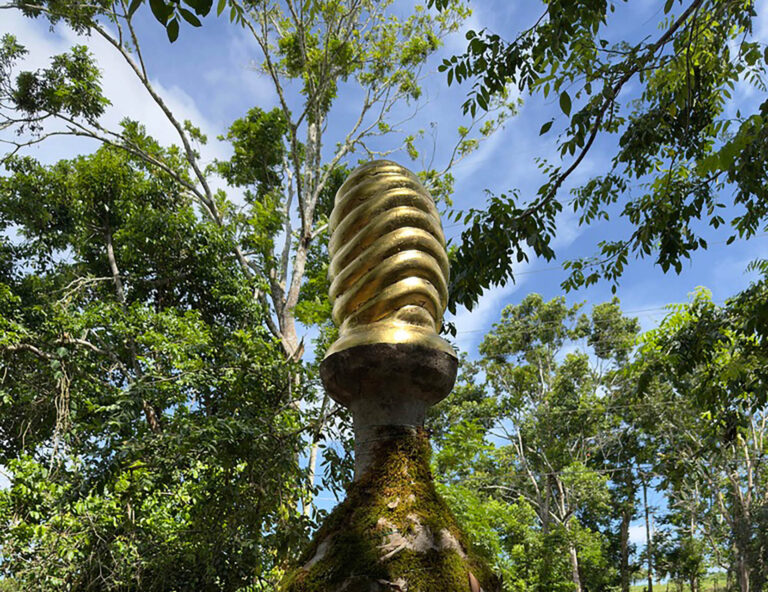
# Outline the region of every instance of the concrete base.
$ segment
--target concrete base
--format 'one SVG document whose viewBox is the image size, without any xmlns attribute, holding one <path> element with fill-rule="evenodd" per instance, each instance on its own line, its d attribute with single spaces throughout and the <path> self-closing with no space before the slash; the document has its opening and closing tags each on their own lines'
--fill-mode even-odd
<svg viewBox="0 0 768 592">
<path fill-rule="evenodd" d="M 449 395 L 455 381 L 458 364 L 457 358 L 446 352 L 418 345 L 381 343 L 354 347 L 329 355 L 320 365 L 321 378 L 328 394 L 339 403 L 350 408 L 354 419 L 355 441 L 355 480 L 359 480 L 371 464 L 372 451 L 380 437 L 380 429 L 403 426 L 404 428 L 423 428 L 426 409 Z"/>
</svg>

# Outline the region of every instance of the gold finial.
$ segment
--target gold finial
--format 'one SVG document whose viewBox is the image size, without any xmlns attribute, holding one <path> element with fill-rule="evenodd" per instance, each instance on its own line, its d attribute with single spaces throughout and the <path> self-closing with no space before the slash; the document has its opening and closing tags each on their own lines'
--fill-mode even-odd
<svg viewBox="0 0 768 592">
<path fill-rule="evenodd" d="M 330 298 L 333 305 L 333 319 L 340 329 L 338 338 L 325 356 L 356 346 L 380 343 L 421 345 L 456 355 L 450 345 L 438 335 L 448 298 L 449 265 L 441 223 L 434 202 L 415 174 L 392 161 L 378 160 L 362 165 L 353 171 L 338 191 L 330 221 Z"/>
</svg>

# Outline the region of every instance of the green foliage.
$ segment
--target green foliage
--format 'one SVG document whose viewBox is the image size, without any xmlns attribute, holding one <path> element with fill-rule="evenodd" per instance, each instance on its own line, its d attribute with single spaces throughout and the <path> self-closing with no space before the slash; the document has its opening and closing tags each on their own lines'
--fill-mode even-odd
<svg viewBox="0 0 768 592">
<path fill-rule="evenodd" d="M 466 354 L 461 354 L 457 380 L 449 398 L 429 410 L 429 427 L 434 437 L 439 440 L 447 436 L 454 426 L 459 425 L 463 422 L 470 422 L 486 429 L 492 427 L 496 420 L 497 407 L 494 401 L 488 397 L 482 381 L 482 369 L 479 363 L 469 361 Z"/>
<path fill-rule="evenodd" d="M 330 236 L 327 227 L 334 203 L 336 193 L 346 179 L 350 171 L 346 166 L 337 166 L 329 172 L 329 177 L 319 196 L 315 214 L 315 224 L 322 230 L 309 248 L 305 272 L 306 281 L 302 286 L 296 309 L 296 317 L 302 324 L 319 326 L 326 333 L 330 332 L 335 335 L 337 329 L 331 319 L 331 306 L 328 296 L 330 285 L 328 273 L 329 262 L 328 253 L 328 243 Z M 316 355 L 319 359 L 331 341 L 324 348 L 320 343 L 316 343 Z"/>
<path fill-rule="evenodd" d="M 41 121 L 48 117 L 56 115 L 73 118 L 83 118 L 89 121 L 95 121 L 103 112 L 109 101 L 101 95 L 100 73 L 91 55 L 84 46 L 74 46 L 69 52 L 52 57 L 50 68 L 35 71 L 22 71 L 13 77 L 14 64 L 27 53 L 26 49 L 18 43 L 14 35 L 6 34 L 0 40 L 0 96 L 11 104 L 26 117 L 22 130 L 37 132 L 42 130 Z"/>
<path fill-rule="evenodd" d="M 765 363 L 765 324 L 768 283 L 764 277 L 746 290 L 730 299 L 721 308 L 712 302 L 710 292 L 699 290 L 690 303 L 676 308 L 658 329 L 649 333 L 646 337 L 644 351 L 646 379 L 650 380 L 650 374 L 661 371 L 671 379 L 673 387 L 693 397 L 697 405 L 708 412 L 712 421 L 718 423 L 720 428 L 726 429 L 732 416 L 745 416 L 767 405 Z M 718 380 L 700 380 L 701 375 L 718 376 Z"/>
<path fill-rule="evenodd" d="M 172 44 L 178 37 L 182 21 L 193 27 L 203 26 L 200 18 L 209 15 L 214 4 L 214 0 L 129 0 L 119 5 L 120 12 L 131 18 L 141 6 L 146 3 L 155 19 L 165 28 L 169 40 Z M 106 0 L 88 3 L 70 2 L 59 0 L 47 0 L 33 3 L 22 0 L 16 3 L 27 16 L 37 17 L 43 14 L 49 15 L 55 23 L 63 21 L 79 32 L 87 31 L 101 14 L 110 10 L 113 2 Z M 234 22 L 242 22 L 241 18 L 242 8 L 238 3 L 219 0 L 217 4 L 217 14 L 220 15 L 226 7 L 230 6 L 230 19 Z"/>
<path fill-rule="evenodd" d="M 766 281 L 764 277 L 719 307 L 705 290 L 699 290 L 688 304 L 674 306 L 659 327 L 638 337 L 638 320 L 624 317 L 616 300 L 594 306 L 588 315 L 560 298 L 547 302 L 535 294 L 508 308 L 480 346 L 481 360 L 464 364 L 454 393 L 432 411 L 431 421 L 439 447 L 434 464 L 445 496 L 463 523 L 493 557 L 508 590 L 576 590 L 573 556 L 581 590 L 628 589 L 638 560 L 649 561 L 655 579 L 666 578 L 677 585 L 699 590 L 706 571 L 714 566 L 730 572 L 730 580 L 741 589 L 764 589 L 768 576 L 760 559 L 766 553 L 765 503 L 768 480 L 762 461 L 766 453 L 765 325 Z M 647 511 L 657 528 L 642 555 L 634 554 L 629 541 L 629 524 Z M 647 505 L 647 495 L 664 496 L 664 510 Z M 764 263 L 758 262 L 751 267 L 764 271 Z"/>
<path fill-rule="evenodd" d="M 25 590 L 98 589 L 108 590 L 239 589 L 251 584 L 256 573 L 265 582 L 279 578 L 281 562 L 301 545 L 307 524 L 295 514 L 295 501 L 302 492 L 297 458 L 302 446 L 300 413 L 288 404 L 292 369 L 264 325 L 264 311 L 252 300 L 250 282 L 232 262 L 232 233 L 199 216 L 185 192 L 171 178 L 116 149 L 103 148 L 92 154 L 46 167 L 27 157 L 8 160 L 8 175 L 0 181 L 0 224 L 16 229 L 17 240 L 4 239 L 0 283 L 0 355 L 3 371 L 0 387 L 0 461 L 10 474 L 10 487 L 0 492 L 0 568 Z"/>
<path fill-rule="evenodd" d="M 433 462 L 434 470 L 439 479 L 438 490 L 445 499 L 466 532 L 470 533 L 475 547 L 502 577 L 504 590 L 524 591 L 536 589 L 537 575 L 535 567 L 538 555 L 541 551 L 541 538 L 536 529 L 536 515 L 534 509 L 524 498 L 508 499 L 501 496 L 488 495 L 488 485 L 493 482 L 493 476 L 500 468 L 495 457 L 497 450 L 486 441 L 487 429 L 483 429 L 477 421 L 462 421 L 438 439 L 440 446 Z M 442 411 L 450 412 L 451 401 L 441 404 Z M 444 415 L 440 412 L 433 412 L 433 424 Z"/>
<path fill-rule="evenodd" d="M 79 33 L 87 32 L 97 17 L 109 10 L 112 4 L 111 0 L 97 0 L 93 2 L 82 3 L 65 0 L 45 0 L 41 2 L 30 2 L 23 0 L 17 0 L 13 5 L 18 8 L 27 16 L 35 18 L 45 15 L 53 25 L 63 22 Z"/>
<path fill-rule="evenodd" d="M 657 563 L 671 576 L 682 581 L 696 579 L 714 558 L 722 568 L 732 570 L 741 589 L 759 589 L 765 586 L 768 575 L 760 559 L 767 549 L 763 535 L 766 491 L 768 478 L 760 460 L 766 454 L 765 337 L 761 318 L 764 313 L 766 281 L 764 277 L 720 306 L 714 305 L 708 292 L 700 289 L 689 304 L 676 306 L 658 328 L 644 336 L 636 370 L 640 378 L 638 395 L 649 409 L 638 418 L 655 450 L 654 469 L 660 477 L 673 509 L 666 518 L 667 531 L 657 551 Z M 669 411 L 662 414 L 657 413 L 661 405 Z"/>
<path fill-rule="evenodd" d="M 264 60 L 258 65 L 274 84 L 280 107 L 269 112 L 255 107 L 234 122 L 223 139 L 233 147 L 231 158 L 209 164 L 200 157 L 206 137 L 194 123 L 178 118 L 164 101 L 141 51 L 137 12 L 147 2 L 89 3 L 52 1 L 15 3 L 24 14 L 101 37 L 131 69 L 178 135 L 178 145 L 162 146 L 138 122 L 126 120 L 111 130 L 100 117 L 105 107 L 96 63 L 81 47 L 51 59 L 51 66 L 32 73 L 18 72 L 25 47 L 8 35 L 0 48 L 0 129 L 16 136 L 3 160 L 7 173 L 0 182 L 0 463 L 10 468 L 11 487 L 0 496 L 0 570 L 25 590 L 95 589 L 106 590 L 272 590 L 312 525 L 315 466 L 306 467 L 304 452 L 323 450 L 324 483 L 336 491 L 349 480 L 350 456 L 323 442 L 336 437 L 350 447 L 349 417 L 317 389 L 316 367 L 299 363 L 305 348 L 298 324 L 319 326 L 318 355 L 334 338 L 327 295 L 327 224 L 336 191 L 344 180 L 352 151 L 370 152 L 370 136 L 403 134 L 403 148 L 416 158 L 422 134 L 404 134 L 393 122 L 420 97 L 423 63 L 469 13 L 459 1 L 440 14 L 419 7 L 401 16 L 390 13 L 391 2 L 309 2 L 297 12 L 284 3 L 217 2 L 216 8 L 252 34 Z M 96 139 L 102 149 L 48 166 L 21 156 L 23 149 L 60 132 Z M 213 8 L 212 2 L 150 0 L 149 9 L 174 41 L 186 23 L 196 28 Z M 365 98 L 338 145 L 330 149 L 324 138 L 331 106 L 342 84 L 354 84 Z M 449 202 L 453 184 L 447 169 L 477 146 L 472 123 L 461 136 L 461 147 L 444 171 L 421 171 L 437 198 Z M 502 113 L 476 133 L 484 138 L 505 121 Z M 214 190 L 217 175 L 227 188 Z M 54 119 L 66 132 L 47 127 Z M 287 87 L 302 93 L 286 97 Z"/>
<path fill-rule="evenodd" d="M 135 122 L 124 122 L 120 130 L 106 130 L 98 119 L 108 99 L 101 96 L 97 66 L 81 48 L 53 59 L 53 67 L 36 73 L 14 72 L 25 49 L 9 36 L 0 55 L 0 106 L 3 129 L 39 132 L 30 138 L 11 142 L 16 152 L 49 136 L 43 124 L 50 118 L 65 120 L 67 131 L 127 150 L 132 155 L 169 175 L 193 197 L 206 217 L 235 236 L 234 255 L 251 280 L 258 283 L 253 293 L 261 306 L 273 312 L 269 328 L 280 339 L 288 357 L 300 356 L 303 351 L 296 321 L 323 326 L 327 322 L 329 305 L 325 296 L 324 266 L 327 210 L 345 162 L 355 150 L 371 153 L 370 137 L 403 135 L 399 148 L 416 160 L 424 132 L 408 133 L 391 123 L 400 117 L 399 106 L 420 99 L 423 64 L 470 13 L 461 1 L 456 0 L 439 13 L 416 6 L 410 14 L 392 14 L 390 0 L 350 5 L 342 2 L 312 2 L 299 12 L 279 2 L 260 3 L 219 2 L 217 11 L 229 5 L 232 17 L 252 34 L 264 58 L 259 66 L 274 84 L 280 105 L 268 113 L 256 107 L 232 124 L 224 139 L 233 145 L 233 157 L 207 166 L 201 163 L 198 146 L 206 139 L 193 123 L 176 119 L 149 77 L 132 18 L 143 2 L 134 0 L 128 7 L 54 2 L 18 4 L 27 15 L 45 17 L 53 26 L 63 21 L 80 32 L 96 34 L 106 39 L 130 67 L 179 134 L 180 146 L 163 151 Z M 481 125 L 479 119 L 462 128 L 459 141 L 444 170 L 428 169 L 419 173 L 436 198 L 449 203 L 454 184 L 448 169 L 478 147 L 479 141 L 497 130 L 515 110 L 504 98 L 496 102 L 497 112 Z M 341 84 L 355 84 L 363 94 L 358 116 L 351 118 L 346 134 L 325 162 L 324 135 L 330 110 Z M 174 38 L 181 19 L 194 25 L 213 8 L 210 2 L 152 0 L 150 8 Z M 241 209 L 224 191 L 212 191 L 212 177 L 218 173 L 230 187 L 244 190 L 247 206 Z M 301 94 L 298 102 L 285 91 L 293 87 Z"/>
<path fill-rule="evenodd" d="M 474 81 L 463 110 L 473 114 L 488 109 L 494 97 L 515 85 L 521 92 L 547 99 L 551 93 L 558 96 L 562 117 L 543 123 L 540 134 L 545 134 L 557 123 L 560 162 L 538 160 L 546 180 L 534 195 L 521 199 L 513 192 L 491 197 L 484 208 L 470 211 L 463 222 L 468 224 L 455 258 L 451 306 L 473 306 L 484 289 L 513 280 L 513 266 L 531 254 L 550 260 L 556 256 L 551 246 L 557 214 L 570 206 L 582 225 L 619 217 L 631 225 L 625 237 L 597 243 L 599 255 L 565 262 L 571 274 L 562 284 L 566 291 L 606 279 L 616 286 L 631 257 L 652 257 L 662 270 L 680 272 L 685 259 L 695 251 L 707 247 L 706 229 L 730 226 L 731 240 L 753 236 L 765 227 L 768 216 L 765 191 L 768 101 L 763 101 L 753 113 L 731 115 L 725 107 L 737 85 L 745 85 L 765 96 L 766 60 L 759 42 L 753 37 L 756 14 L 754 1 L 698 0 L 667 2 L 658 22 L 659 34 L 636 43 L 609 40 L 615 20 L 620 19 L 621 3 L 588 0 L 577 2 L 542 2 L 542 16 L 529 28 L 506 36 L 489 30 L 467 32 L 467 52 L 445 60 L 440 69 L 447 73 L 447 83 Z M 606 171 L 575 188 L 569 200 L 561 195 L 568 180 L 586 158 L 597 139 L 616 135 L 618 146 Z M 432 0 L 441 9 L 447 2 Z"/>
<path fill-rule="evenodd" d="M 284 115 L 279 108 L 266 112 L 255 106 L 244 117 L 233 122 L 227 134 L 220 139 L 230 141 L 235 152 L 229 161 L 218 163 L 219 172 L 232 186 L 239 187 L 255 186 L 258 195 L 263 195 L 278 188 L 282 182 L 281 169 L 286 153 L 284 142 L 289 129 Z"/>
<path fill-rule="evenodd" d="M 660 537 L 656 553 L 657 559 L 656 563 L 659 575 L 663 577 L 668 577 L 674 581 L 681 583 L 697 582 L 706 574 L 706 566 L 705 546 L 701 540 L 688 535 L 676 539 L 669 537 Z"/>
<path fill-rule="evenodd" d="M 507 278 L 513 278 L 512 269 L 515 264 L 529 260 L 527 248 L 531 248 L 536 255 L 549 259 L 555 256 L 550 244 L 555 230 L 555 215 L 563 209 L 558 202 L 548 202 L 535 207 L 518 206 L 516 194 L 511 197 L 503 194 L 497 197 L 493 196 L 482 210 L 470 209 L 465 215 L 457 211 L 456 220 L 470 225 L 462 234 L 457 249 L 452 253 L 449 309 L 453 312 L 461 305 L 471 309 L 483 291 L 494 285 L 503 284 Z"/>
<path fill-rule="evenodd" d="M 97 120 L 106 106 L 95 61 L 80 47 L 53 58 L 48 69 L 18 73 L 26 49 L 10 35 L 0 42 L 1 127 L 44 134 L 44 120 L 55 117 L 105 145 L 95 153 L 45 166 L 30 158 L 8 156 L 0 188 L 0 462 L 12 476 L 0 502 L 0 587 L 29 590 L 273 590 L 313 523 L 296 509 L 310 506 L 313 489 L 299 463 L 305 449 L 324 448 L 325 485 L 336 489 L 349 481 L 349 456 L 322 441 L 333 433 L 349 448 L 348 417 L 318 395 L 313 366 L 298 365 L 304 348 L 294 324 L 319 325 L 318 356 L 333 339 L 327 297 L 327 220 L 353 149 L 367 150 L 366 135 L 399 133 L 387 117 L 400 104 L 418 100 L 423 62 L 469 12 L 460 2 L 444 2 L 441 14 L 417 8 L 403 19 L 387 12 L 387 3 L 314 2 L 296 16 L 277 3 L 242 4 L 224 0 L 215 7 L 253 32 L 278 95 L 290 84 L 301 90 L 300 104 L 249 110 L 223 137 L 234 147 L 231 159 L 202 167 L 197 147 L 206 137 L 191 123 L 168 118 L 179 134 L 180 146 L 162 147 L 135 121 L 106 132 Z M 640 487 L 650 479 L 669 500 L 657 546 L 646 551 L 673 580 L 694 580 L 715 561 L 758 590 L 765 586 L 766 520 L 764 459 L 766 283 L 764 279 L 720 308 L 700 294 L 636 345 L 637 321 L 623 316 L 616 300 L 589 311 L 532 295 L 508 309 L 483 342 L 479 362 L 464 361 L 457 389 L 429 418 L 439 447 L 432 466 L 441 480 L 438 490 L 510 590 L 574 590 L 610 590 L 633 571 L 623 530 L 636 515 Z M 752 236 L 765 222 L 765 110 L 728 121 L 723 103 L 738 80 L 761 88 L 764 65 L 749 35 L 752 3 L 702 1 L 681 20 L 671 16 L 663 23 L 663 43 L 609 47 L 602 39 L 609 3 L 547 3 L 548 17 L 511 45 L 490 33 L 470 34 L 469 61 L 451 61 L 449 81 L 481 76 L 467 109 L 501 111 L 478 128 L 460 126 L 454 159 L 467 155 L 515 111 L 506 94 L 507 83 L 544 96 L 555 93 L 567 125 L 560 142 L 561 156 L 579 164 L 599 133 L 620 135 L 612 169 L 575 191 L 572 203 L 584 224 L 610 216 L 617 206 L 637 230 L 629 240 L 602 245 L 605 266 L 573 261 L 570 287 L 619 276 L 631 253 L 655 254 L 662 267 L 674 269 L 691 250 L 705 246 L 690 224 L 723 225 L 721 190 L 732 190 L 741 212 L 731 219 L 735 236 Z M 549 179 L 534 200 L 492 196 L 488 208 L 469 211 L 463 242 L 455 249 L 451 306 L 472 304 L 484 287 L 503 282 L 527 250 L 551 258 L 555 216 L 567 205 L 557 195 L 572 170 L 544 164 Z M 373 515 L 352 515 L 367 503 L 406 522 L 405 505 L 389 508 L 392 498 L 371 493 L 422 487 L 431 504 L 420 517 L 435 528 L 454 522 L 430 482 L 423 442 L 396 456 L 375 482 L 351 487 L 351 500 L 328 522 L 355 543 Z M 106 3 L 19 2 L 23 12 L 111 38 L 150 91 L 154 90 L 129 29 L 140 0 L 113 14 Z M 366 98 L 361 115 L 381 114 L 366 133 L 354 123 L 328 159 L 322 133 L 337 93 L 347 82 L 356 84 Z M 152 0 L 149 7 L 174 40 L 184 23 L 197 27 L 214 3 Z M 419 585 L 430 590 L 467 584 L 458 556 L 445 553 Z M 419 172 L 435 197 L 449 204 L 454 178 L 435 169 Z M 348 544 L 333 559 L 368 568 L 371 556 Z M 335 566 L 326 562 L 296 585 L 325 585 Z M 245 195 L 244 205 L 209 187 L 214 174 Z M 619 104 L 619 90 L 634 77 L 643 82 L 634 103 Z M 425 132 L 407 132 L 401 147 L 415 159 Z M 404 552 L 395 567 L 403 572 L 423 567 L 419 558 Z M 397 481 L 407 466 L 417 480 Z M 640 180 L 643 195 L 624 196 Z M 106 21 L 125 34 L 109 37 Z"/>
<path fill-rule="evenodd" d="M 505 590 L 572 590 L 576 584 L 571 556 L 575 556 L 582 590 L 606 590 L 617 584 L 618 574 L 610 548 L 616 541 L 615 520 L 608 455 L 619 437 L 620 372 L 627 367 L 639 328 L 637 320 L 623 317 L 617 300 L 595 306 L 589 315 L 580 312 L 581 305 L 567 306 L 562 297 L 548 302 L 535 294 L 525 297 L 520 304 L 504 308 L 501 319 L 480 345 L 481 361 L 464 365 L 455 393 L 434 409 L 429 425 L 435 425 L 439 446 L 435 464 L 448 499 L 464 524 L 472 524 L 479 533 L 484 548 L 494 555 L 497 568 L 505 574 Z M 565 348 L 576 350 L 563 354 Z"/>
</svg>

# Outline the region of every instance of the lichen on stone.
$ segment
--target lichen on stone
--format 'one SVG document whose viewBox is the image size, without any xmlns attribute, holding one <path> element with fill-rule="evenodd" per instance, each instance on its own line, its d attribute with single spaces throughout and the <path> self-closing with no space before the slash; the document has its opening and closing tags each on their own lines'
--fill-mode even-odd
<svg viewBox="0 0 768 592">
<path fill-rule="evenodd" d="M 362 478 L 351 485 L 346 499 L 329 515 L 295 569 L 287 575 L 281 586 L 281 592 L 476 592 L 478 584 L 484 592 L 496 592 L 501 589 L 498 580 L 482 560 L 475 554 L 445 502 L 435 489 L 429 465 L 431 451 L 426 431 L 383 427 L 372 465 Z"/>
</svg>

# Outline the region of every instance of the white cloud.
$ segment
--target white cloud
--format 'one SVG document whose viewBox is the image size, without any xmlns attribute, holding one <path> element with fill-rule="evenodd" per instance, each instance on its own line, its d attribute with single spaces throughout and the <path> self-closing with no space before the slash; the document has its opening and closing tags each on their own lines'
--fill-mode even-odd
<svg viewBox="0 0 768 592">
<path fill-rule="evenodd" d="M 100 122 L 107 129 L 116 130 L 124 117 L 134 119 L 145 125 L 148 132 L 162 144 L 167 145 L 180 142 L 178 134 L 160 108 L 150 96 L 130 67 L 114 48 L 98 35 L 80 36 L 67 27 L 59 26 L 51 33 L 43 22 L 26 18 L 19 13 L 5 11 L 4 17 L 0 25 L 0 35 L 11 32 L 30 52 L 20 67 L 31 70 L 47 67 L 51 56 L 65 52 L 73 45 L 86 45 L 95 57 L 102 74 L 102 86 L 104 94 L 113 103 L 107 109 Z M 209 144 L 201 149 L 203 163 L 226 156 L 227 150 L 224 144 L 216 140 L 216 135 L 223 131 L 206 118 L 187 92 L 177 86 L 166 87 L 150 73 L 153 85 L 170 110 L 179 121 L 189 120 L 209 136 Z M 44 161 L 49 162 L 72 156 L 77 153 L 94 149 L 99 145 L 94 142 L 80 138 L 54 138 L 35 148 L 34 155 Z"/>
<path fill-rule="evenodd" d="M 476 5 L 472 10 L 470 17 L 463 21 L 456 33 L 450 35 L 445 39 L 444 50 L 446 57 L 450 56 L 463 54 L 467 48 L 467 44 L 466 33 L 471 30 L 477 32 L 484 28 L 479 15 L 480 9 Z"/>
<path fill-rule="evenodd" d="M 710 277 L 707 287 L 711 289 L 714 301 L 719 302 L 729 297 L 738 289 L 745 289 L 750 283 L 759 279 L 760 275 L 758 270 L 747 271 L 748 265 L 764 253 L 766 242 L 764 237 L 752 239 L 750 246 L 755 250 L 740 249 L 741 252 L 727 251 L 719 257 L 711 257 L 714 261 L 710 270 Z"/>
<path fill-rule="evenodd" d="M 557 215 L 555 219 L 556 233 L 551 246 L 556 251 L 563 249 L 571 245 L 584 231 L 584 227 L 580 226 L 578 216 L 572 209 L 565 209 Z"/>
<path fill-rule="evenodd" d="M 644 546 L 646 543 L 646 534 L 645 525 L 641 524 L 637 524 L 629 526 L 629 541 L 639 546 Z"/>
<path fill-rule="evenodd" d="M 260 49 L 251 34 L 245 28 L 233 27 L 234 33 L 230 38 L 225 58 L 226 62 L 222 67 L 206 70 L 203 74 L 203 78 L 210 87 L 217 90 L 212 95 L 213 99 L 221 102 L 223 107 L 231 107 L 236 102 L 240 102 L 243 97 L 247 97 L 247 103 L 259 105 L 263 108 L 267 109 L 277 104 L 277 95 L 273 85 L 266 75 L 258 71 L 259 63 L 255 57 L 261 55 Z M 220 92 L 225 88 L 229 92 Z"/>
<path fill-rule="evenodd" d="M 465 159 L 453 167 L 452 173 L 459 178 L 469 179 L 475 176 L 476 172 L 488 164 L 492 158 L 496 161 L 503 160 L 503 156 L 499 155 L 500 149 L 508 144 L 508 138 L 505 138 L 504 130 L 499 130 L 488 138 L 482 141 L 479 148 Z"/>
</svg>

